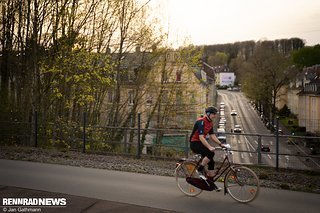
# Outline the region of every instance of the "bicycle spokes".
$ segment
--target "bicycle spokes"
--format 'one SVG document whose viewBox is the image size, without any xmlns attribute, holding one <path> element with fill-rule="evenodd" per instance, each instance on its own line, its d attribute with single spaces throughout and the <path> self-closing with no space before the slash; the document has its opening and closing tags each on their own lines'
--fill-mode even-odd
<svg viewBox="0 0 320 213">
<path fill-rule="evenodd" d="M 248 191 L 252 194 L 252 195 L 256 193 L 256 189 L 252 188 Z"/>
<path fill-rule="evenodd" d="M 246 203 L 250 202 L 255 199 L 258 194 L 259 190 L 259 180 L 255 173 L 250 169 L 246 167 L 242 166 L 231 170 L 227 173 L 225 181 L 225 185 L 227 193 L 229 193 L 232 198 L 239 202 Z"/>
<path fill-rule="evenodd" d="M 195 170 L 195 165 L 191 164 L 186 164 L 185 166 L 186 170 L 190 176 Z"/>
<path fill-rule="evenodd" d="M 199 195 L 202 191 L 201 189 L 197 188 L 191 184 L 187 182 L 187 178 L 192 178 L 192 177 L 196 178 L 198 173 L 194 172 L 196 168 L 196 164 L 192 162 L 184 162 L 178 166 L 175 171 L 175 176 L 177 185 L 180 190 L 180 191 L 189 196 L 195 196 Z"/>
</svg>

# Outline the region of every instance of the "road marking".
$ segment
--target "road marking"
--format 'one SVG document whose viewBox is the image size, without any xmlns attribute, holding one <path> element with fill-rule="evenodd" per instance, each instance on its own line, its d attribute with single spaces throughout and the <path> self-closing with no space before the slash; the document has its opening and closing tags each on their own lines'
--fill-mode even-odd
<svg viewBox="0 0 320 213">
<path fill-rule="evenodd" d="M 295 143 L 296 148 L 297 148 L 303 153 L 307 155 L 307 153 L 296 144 Z M 320 164 L 319 164 L 311 158 L 311 161 L 319 167 L 320 167 Z"/>
<path fill-rule="evenodd" d="M 249 144 L 251 146 L 254 151 L 254 148 L 249 142 L 246 136 L 244 136 L 246 143 L 246 145 L 249 152 L 250 150 Z M 251 152 L 249 153 L 250 157 L 252 157 L 252 153 Z"/>
</svg>

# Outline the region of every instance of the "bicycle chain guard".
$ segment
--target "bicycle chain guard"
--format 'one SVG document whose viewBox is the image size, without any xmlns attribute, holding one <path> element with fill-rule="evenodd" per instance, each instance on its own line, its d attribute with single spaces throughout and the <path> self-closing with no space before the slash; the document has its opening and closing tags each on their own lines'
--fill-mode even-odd
<svg viewBox="0 0 320 213">
<path fill-rule="evenodd" d="M 216 189 L 216 187 L 213 181 L 207 180 L 209 179 L 205 180 L 201 179 L 202 178 L 187 177 L 186 180 L 188 183 L 200 189 L 208 191 L 212 191 Z"/>
</svg>

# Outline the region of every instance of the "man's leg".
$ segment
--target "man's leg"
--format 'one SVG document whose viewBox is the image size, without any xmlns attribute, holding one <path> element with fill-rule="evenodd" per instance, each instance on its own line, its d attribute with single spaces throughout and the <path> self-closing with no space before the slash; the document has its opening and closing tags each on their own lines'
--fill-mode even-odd
<svg viewBox="0 0 320 213">
<path fill-rule="evenodd" d="M 204 157 L 201 163 L 202 166 L 206 166 L 210 161 L 211 160 L 207 157 Z"/>
<path fill-rule="evenodd" d="M 215 163 L 213 157 L 210 162 L 208 164 L 208 171 L 207 175 L 210 177 L 214 177 L 216 174 L 216 170 L 214 170 L 214 167 Z M 223 189 L 215 185 L 215 183 L 211 183 L 214 184 L 215 190 L 218 192 L 222 190 Z"/>
<path fill-rule="evenodd" d="M 200 164 L 199 169 L 198 167 L 198 171 L 199 177 L 205 180 L 206 180 L 206 176 L 205 173 L 204 168 L 210 161 L 211 160 L 207 157 L 204 157 L 201 163 Z"/>
<path fill-rule="evenodd" d="M 212 157 L 211 161 L 208 162 L 208 176 L 211 177 L 215 176 L 216 175 L 216 171 L 214 170 L 215 164 L 214 160 L 213 159 Z"/>
</svg>

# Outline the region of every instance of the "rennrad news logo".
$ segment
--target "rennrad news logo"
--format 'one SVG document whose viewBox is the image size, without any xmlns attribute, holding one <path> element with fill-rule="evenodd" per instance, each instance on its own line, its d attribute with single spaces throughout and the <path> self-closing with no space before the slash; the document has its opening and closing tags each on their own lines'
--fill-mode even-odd
<svg viewBox="0 0 320 213">
<path fill-rule="evenodd" d="M 2 212 L 41 212 L 42 208 L 57 207 L 66 207 L 67 203 L 67 199 L 65 198 L 2 198 L 2 203 L 1 208 L 2 206 Z"/>
<path fill-rule="evenodd" d="M 3 198 L 2 201 L 2 206 L 66 206 L 67 203 L 66 198 Z"/>
</svg>

